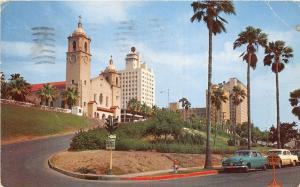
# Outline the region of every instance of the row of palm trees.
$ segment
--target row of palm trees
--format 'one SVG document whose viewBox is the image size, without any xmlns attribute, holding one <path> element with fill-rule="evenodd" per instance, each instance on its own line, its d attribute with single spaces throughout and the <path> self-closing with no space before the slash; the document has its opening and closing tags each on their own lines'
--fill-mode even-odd
<svg viewBox="0 0 300 187">
<path fill-rule="evenodd" d="M 18 101 L 26 101 L 26 97 L 30 92 L 31 85 L 19 74 L 11 74 L 9 79 L 7 81 L 3 72 L 1 72 L 1 98 L 4 99 L 12 99 Z"/>
<path fill-rule="evenodd" d="M 54 102 L 58 97 L 62 96 L 65 103 L 66 105 L 67 103 L 68 108 L 72 108 L 76 103 L 78 99 L 78 94 L 79 96 L 77 89 L 72 87 L 68 87 L 67 89 L 62 92 L 59 92 L 59 90 L 48 83 L 46 84 L 43 85 L 43 86 L 37 93 L 41 100 L 41 104 L 45 104 L 45 105 L 50 107 L 52 102 Z"/>
<path fill-rule="evenodd" d="M 248 26 L 244 31 L 239 34 L 237 39 L 233 42 L 233 49 L 240 48 L 238 47 L 246 46 L 246 50 L 240 55 L 247 64 L 247 106 L 248 121 L 247 119 L 248 127 L 248 149 L 252 148 L 251 147 L 251 100 L 250 93 L 251 92 L 250 85 L 250 68 L 255 69 L 258 60 L 256 53 L 259 47 L 261 47 L 265 49 L 264 65 L 272 66 L 272 70 L 276 76 L 276 97 L 277 119 L 277 143 L 278 147 L 281 147 L 280 142 L 280 132 L 279 127 L 280 123 L 279 102 L 279 74 L 284 68 L 284 63 L 288 63 L 290 58 L 293 57 L 293 51 L 291 47 L 286 46 L 284 41 L 267 42 L 267 34 L 263 33 L 261 29 Z M 191 4 L 194 14 L 191 18 L 191 22 L 197 21 L 200 22 L 204 21 L 208 29 L 209 44 L 208 57 L 208 81 L 207 124 L 207 132 L 206 151 L 205 168 L 212 168 L 211 155 L 211 148 L 210 144 L 211 134 L 211 115 L 210 117 L 212 100 L 211 96 L 212 90 L 212 39 L 213 35 L 219 34 L 226 31 L 224 24 L 228 22 L 219 14 L 224 13 L 228 15 L 235 14 L 235 9 L 231 1 L 196 1 Z"/>
</svg>

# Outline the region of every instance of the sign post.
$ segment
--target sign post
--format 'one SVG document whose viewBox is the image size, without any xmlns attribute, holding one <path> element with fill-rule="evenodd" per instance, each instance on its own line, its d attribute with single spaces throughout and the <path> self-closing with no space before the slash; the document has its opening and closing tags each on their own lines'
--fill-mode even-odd
<svg viewBox="0 0 300 187">
<path fill-rule="evenodd" d="M 268 159 L 270 166 L 271 164 L 273 168 L 272 171 L 273 169 L 272 174 L 272 178 L 273 176 L 272 182 L 267 186 L 270 187 L 284 187 L 276 181 L 275 169 L 275 165 L 280 162 L 280 158 L 277 156 L 269 156 Z"/>
<path fill-rule="evenodd" d="M 115 143 L 116 135 L 109 135 L 107 140 L 106 141 L 106 149 L 110 150 L 110 164 L 109 168 L 108 175 L 112 175 L 112 150 L 115 149 Z"/>
</svg>

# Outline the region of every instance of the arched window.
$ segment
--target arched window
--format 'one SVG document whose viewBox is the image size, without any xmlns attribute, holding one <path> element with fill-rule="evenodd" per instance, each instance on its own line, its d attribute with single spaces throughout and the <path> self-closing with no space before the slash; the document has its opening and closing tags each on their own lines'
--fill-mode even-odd
<svg viewBox="0 0 300 187">
<path fill-rule="evenodd" d="M 87 51 L 87 42 L 85 42 L 84 47 L 86 53 Z"/>
<path fill-rule="evenodd" d="M 102 114 L 102 119 L 104 120 L 106 118 L 105 114 Z"/>
<path fill-rule="evenodd" d="M 77 42 L 73 41 L 73 51 L 76 51 L 76 43 Z"/>
<path fill-rule="evenodd" d="M 99 98 L 99 103 L 102 104 L 103 100 L 103 94 L 101 92 Z"/>
</svg>

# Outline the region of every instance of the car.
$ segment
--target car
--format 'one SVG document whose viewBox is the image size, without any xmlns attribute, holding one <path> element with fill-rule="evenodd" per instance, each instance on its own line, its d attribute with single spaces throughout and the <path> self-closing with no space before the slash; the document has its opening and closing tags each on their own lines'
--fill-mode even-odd
<svg viewBox="0 0 300 187">
<path fill-rule="evenodd" d="M 298 158 L 298 156 L 291 154 L 291 152 L 289 150 L 285 149 L 271 149 L 273 150 L 269 150 L 267 154 L 269 156 L 267 157 L 268 163 L 268 167 L 272 167 L 271 160 L 273 156 L 274 158 L 274 155 L 277 159 L 276 164 L 275 162 L 274 166 L 280 168 L 284 166 L 289 165 L 296 166 L 299 161 Z"/>
<path fill-rule="evenodd" d="M 232 157 L 225 159 L 222 162 L 222 166 L 225 172 L 226 171 L 233 169 L 233 170 L 237 169 L 241 169 L 247 172 L 250 170 L 255 169 L 259 169 L 266 170 L 267 166 L 267 160 L 260 152 L 253 150 L 239 150 L 235 152 L 235 153 Z"/>
<path fill-rule="evenodd" d="M 291 154 L 296 155 L 298 158 L 298 163 L 300 166 L 300 149 L 293 149 L 295 150 L 291 150 Z"/>
</svg>

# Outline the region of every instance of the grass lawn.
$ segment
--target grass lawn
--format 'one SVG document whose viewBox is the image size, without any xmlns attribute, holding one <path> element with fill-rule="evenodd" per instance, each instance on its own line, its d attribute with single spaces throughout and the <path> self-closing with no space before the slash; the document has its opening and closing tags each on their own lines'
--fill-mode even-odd
<svg viewBox="0 0 300 187">
<path fill-rule="evenodd" d="M 73 131 L 81 128 L 85 128 L 95 123 L 94 121 L 81 117 L 69 114 L 54 112 L 43 111 L 38 108 L 30 107 L 25 107 L 7 104 L 1 104 L 1 139 L 3 140 L 10 139 L 18 137 L 27 136 L 31 137 L 51 135 L 64 132 Z"/>
</svg>

